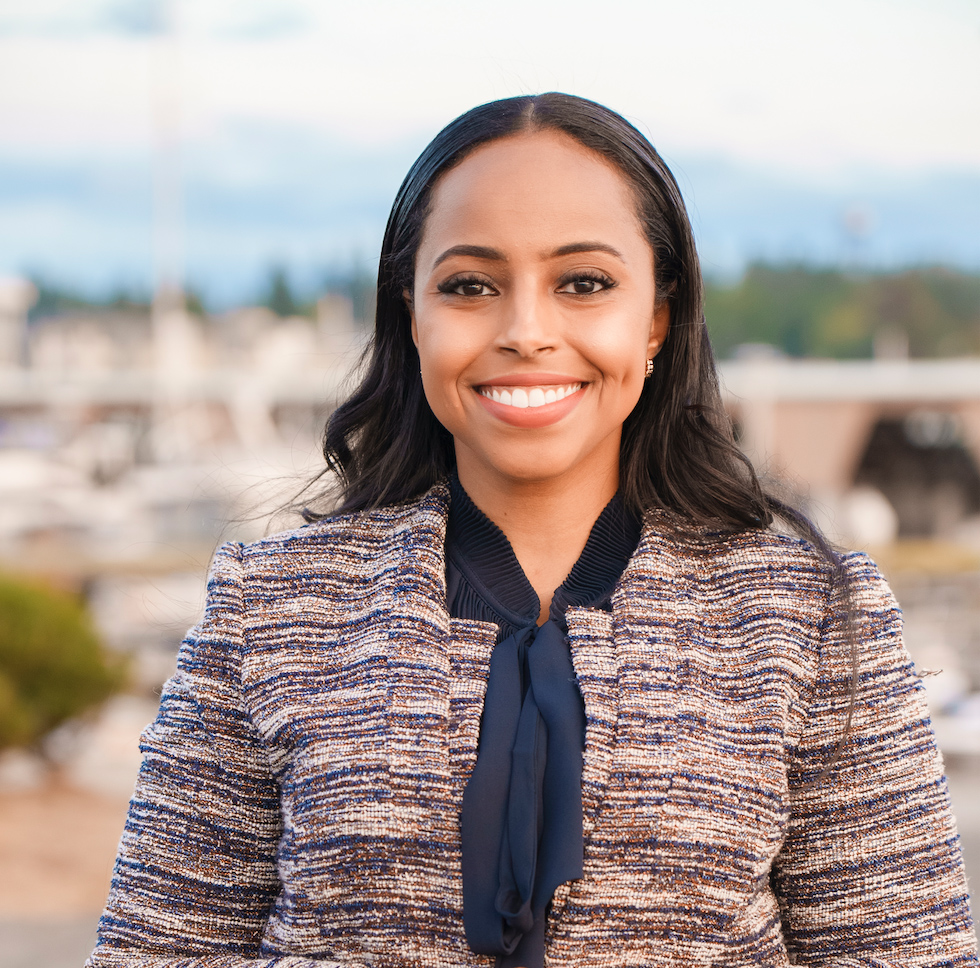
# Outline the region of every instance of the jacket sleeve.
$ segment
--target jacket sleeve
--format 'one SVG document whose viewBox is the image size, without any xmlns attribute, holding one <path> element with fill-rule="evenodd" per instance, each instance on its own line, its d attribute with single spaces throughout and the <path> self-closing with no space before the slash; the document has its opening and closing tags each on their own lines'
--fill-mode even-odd
<svg viewBox="0 0 980 968">
<path fill-rule="evenodd" d="M 901 612 L 878 570 L 865 555 L 853 554 L 846 557 L 852 619 L 849 632 L 847 597 L 839 588 L 832 593 L 823 625 L 819 666 L 803 731 L 791 763 L 789 832 L 772 873 L 791 963 L 825 968 L 958 968 L 978 965 L 958 838 L 950 809 L 941 758 L 935 744 L 920 680 L 902 643 Z M 856 697 L 849 735 L 842 740 L 852 686 L 852 641 L 857 655 Z"/>
<path fill-rule="evenodd" d="M 295 956 L 261 957 L 259 949 L 264 926 L 279 889 L 275 860 L 280 831 L 279 795 L 264 750 L 244 709 L 240 685 L 243 614 L 242 546 L 230 543 L 218 551 L 208 583 L 208 598 L 203 621 L 189 633 L 180 650 L 176 674 L 164 687 L 159 714 L 140 739 L 143 761 L 119 848 L 107 905 L 99 926 L 98 942 L 86 968 L 328 968 L 339 963 Z"/>
</svg>

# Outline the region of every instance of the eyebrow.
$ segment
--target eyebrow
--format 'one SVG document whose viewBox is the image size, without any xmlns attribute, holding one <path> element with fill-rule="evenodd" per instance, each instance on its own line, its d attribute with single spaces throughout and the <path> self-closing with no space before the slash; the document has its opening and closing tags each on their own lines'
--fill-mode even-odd
<svg viewBox="0 0 980 968">
<path fill-rule="evenodd" d="M 455 256 L 464 256 L 500 262 L 508 262 L 505 253 L 491 247 L 468 244 L 459 244 L 449 248 L 439 255 L 433 264 L 433 269 L 448 259 Z M 625 262 L 623 255 L 614 247 L 598 241 L 584 241 L 567 244 L 559 247 L 552 252 L 549 257 L 553 258 L 582 253 L 597 251 L 605 252 Z"/>
<path fill-rule="evenodd" d="M 460 244 L 451 247 L 444 251 L 433 263 L 433 269 L 448 259 L 454 256 L 466 256 L 489 260 L 506 262 L 507 258 L 502 252 L 491 247 L 468 244 Z"/>
<path fill-rule="evenodd" d="M 582 242 L 572 243 L 559 247 L 552 253 L 552 257 L 559 257 L 574 254 L 598 251 L 604 252 L 611 255 L 624 262 L 626 261 L 621 252 L 612 246 L 598 241 L 584 241 Z"/>
</svg>

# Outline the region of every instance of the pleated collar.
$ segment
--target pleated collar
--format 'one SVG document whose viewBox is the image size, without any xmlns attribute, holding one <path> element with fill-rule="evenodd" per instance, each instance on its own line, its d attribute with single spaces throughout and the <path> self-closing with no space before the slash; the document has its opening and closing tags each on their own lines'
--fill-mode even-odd
<svg viewBox="0 0 980 968">
<path fill-rule="evenodd" d="M 451 616 L 494 622 L 499 626 L 501 637 L 537 621 L 540 607 L 538 596 L 525 575 L 506 536 L 471 500 L 454 474 L 450 480 L 450 505 L 446 537 L 447 601 Z M 637 547 L 641 532 L 641 521 L 627 509 L 618 492 L 606 506 L 593 526 L 583 552 L 560 587 L 555 590 L 549 616 L 567 630 L 564 613 L 571 606 L 609 609 L 612 591 Z"/>
</svg>

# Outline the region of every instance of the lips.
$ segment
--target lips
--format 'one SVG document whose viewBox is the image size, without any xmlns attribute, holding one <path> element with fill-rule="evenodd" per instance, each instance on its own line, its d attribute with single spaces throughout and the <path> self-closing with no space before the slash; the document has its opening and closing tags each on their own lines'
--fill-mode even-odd
<svg viewBox="0 0 980 968">
<path fill-rule="evenodd" d="M 579 382 L 564 384 L 548 384 L 525 386 L 488 385 L 477 388 L 480 395 L 504 406 L 520 409 L 534 409 L 558 402 L 582 389 L 583 384 Z"/>
<path fill-rule="evenodd" d="M 582 392 L 588 384 L 571 379 L 565 375 L 543 374 L 517 374 L 497 378 L 473 387 L 481 404 L 493 416 L 511 426 L 527 429 L 542 428 L 556 423 L 573 411 L 584 396 Z"/>
</svg>

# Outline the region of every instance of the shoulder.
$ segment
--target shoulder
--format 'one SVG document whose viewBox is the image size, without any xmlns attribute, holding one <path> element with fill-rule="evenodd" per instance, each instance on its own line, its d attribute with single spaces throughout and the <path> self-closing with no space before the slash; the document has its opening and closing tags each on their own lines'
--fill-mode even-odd
<svg viewBox="0 0 980 968">
<path fill-rule="evenodd" d="M 686 527 L 672 527 L 657 515 L 647 518 L 644 537 L 668 534 L 670 543 L 692 578 L 709 581 L 752 579 L 777 582 L 791 580 L 808 582 L 823 587 L 832 581 L 834 570 L 833 563 L 812 544 L 804 539 L 766 529 L 720 530 L 708 526 Z"/>
<path fill-rule="evenodd" d="M 710 587 L 715 595 L 778 600 L 808 601 L 823 609 L 832 607 L 833 599 L 847 595 L 856 606 L 873 601 L 879 605 L 894 604 L 894 599 L 875 562 L 864 552 L 836 550 L 836 562 L 807 540 L 768 529 L 749 529 L 741 531 L 722 531 L 700 526 L 678 534 L 671 542 L 690 580 L 705 587 Z M 656 530 L 655 518 L 644 531 Z"/>
<path fill-rule="evenodd" d="M 304 526 L 270 535 L 232 550 L 241 562 L 246 576 L 252 577 L 334 573 L 348 578 L 374 574 L 388 562 L 414 547 L 443 542 L 448 511 L 448 490 L 440 483 L 416 500 L 403 504 L 344 514 L 332 515 Z"/>
</svg>

